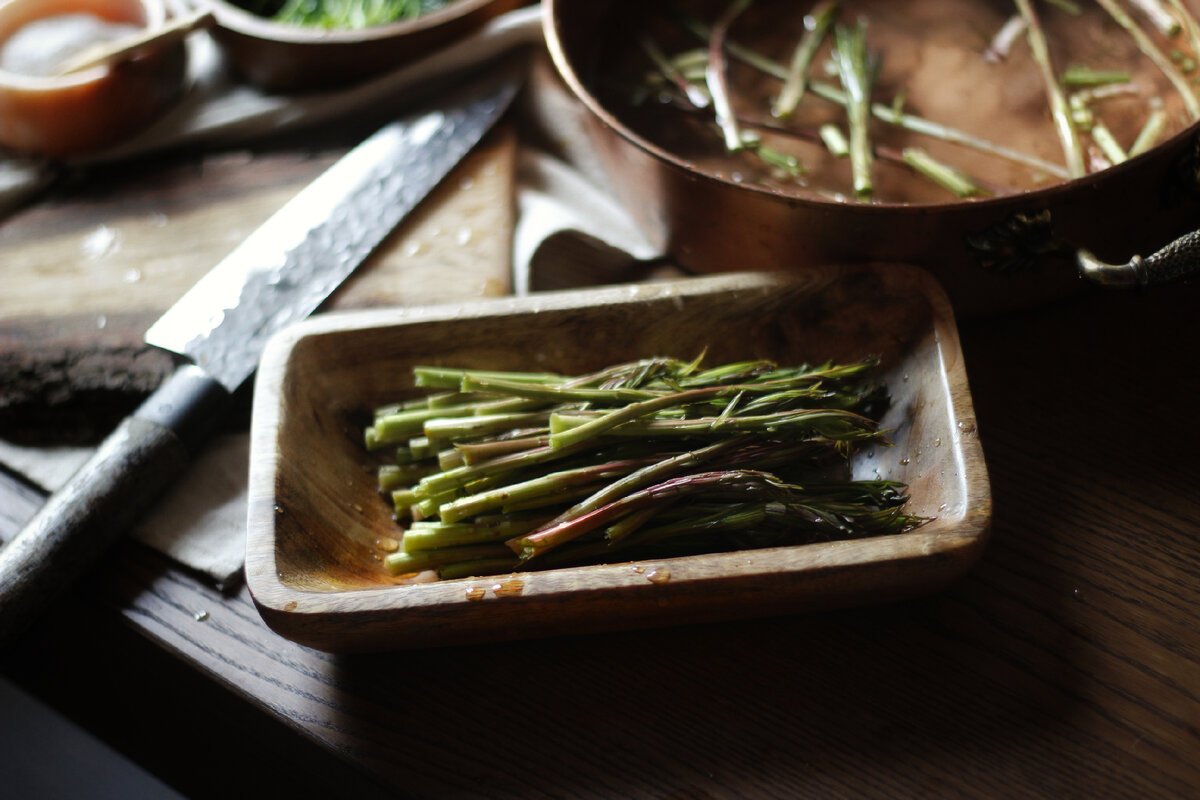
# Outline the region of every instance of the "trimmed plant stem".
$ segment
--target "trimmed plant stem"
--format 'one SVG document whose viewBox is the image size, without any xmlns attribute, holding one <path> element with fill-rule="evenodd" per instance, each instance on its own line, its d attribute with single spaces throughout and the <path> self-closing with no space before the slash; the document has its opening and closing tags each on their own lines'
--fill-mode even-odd
<svg viewBox="0 0 1200 800">
<path fill-rule="evenodd" d="M 838 8 L 838 0 L 826 0 L 804 17 L 805 31 L 794 51 L 783 86 L 772 108 L 772 115 L 781 118 L 787 118 L 794 112 L 806 92 L 808 83 L 808 71 L 817 51 L 824 39 L 836 16 Z"/>
<path fill-rule="evenodd" d="M 1013 162 L 1058 178 L 1070 177 L 1063 166 L 997 144 L 944 124 L 906 113 L 884 103 L 871 104 L 871 113 L 879 119 L 907 130 Z M 728 54 L 761 71 L 782 80 L 786 80 L 788 68 L 732 40 L 727 40 L 725 46 Z M 825 100 L 845 107 L 849 101 L 842 90 L 824 81 L 810 79 L 808 89 L 812 94 Z M 683 23 L 693 34 L 702 39 L 708 39 L 708 27 L 691 17 L 683 17 Z"/>
<path fill-rule="evenodd" d="M 872 83 L 865 36 L 865 25 L 860 21 L 854 28 L 838 26 L 835 32 L 834 60 L 848 101 L 846 107 L 849 131 L 849 156 L 852 172 L 852 182 L 855 194 L 861 198 L 871 195 L 874 189 L 871 173 L 873 157 L 869 134 L 869 129 Z"/>
<path fill-rule="evenodd" d="M 1082 150 L 1066 99 L 1055 75 L 1044 30 L 1030 0 L 1014 0 L 1027 25 L 1026 36 L 1036 63 L 1041 73 L 1055 129 L 1062 147 L 1069 177 L 1083 177 L 1087 172 Z"/>
<path fill-rule="evenodd" d="M 700 360 L 650 359 L 544 383 L 514 375 L 437 371 L 432 382 L 470 390 L 436 394 L 436 402 L 485 410 L 533 403 L 546 422 L 562 415 L 547 434 L 518 427 L 478 438 L 472 428 L 455 429 L 458 423 L 500 416 L 519 425 L 526 415 L 474 415 L 428 421 L 434 431 L 450 426 L 431 443 L 415 436 L 394 451 L 396 462 L 379 469 L 380 490 L 391 495 L 395 520 L 405 526 L 399 551 L 385 556 L 385 567 L 396 576 L 436 570 L 441 579 L 605 561 L 615 552 L 634 558 L 793 543 L 811 536 L 829 538 L 835 522 L 845 534 L 898 533 L 920 523 L 915 517 L 874 513 L 904 504 L 906 496 L 846 479 L 843 465 L 853 441 L 869 439 L 888 445 L 876 422 L 857 410 L 879 411 L 882 388 L 868 371 L 879 362 L 873 358 L 851 363 L 781 367 L 766 361 L 743 361 L 699 371 Z M 551 447 L 552 436 L 597 423 L 604 423 L 564 447 Z M 764 501 L 779 509 L 797 509 L 794 521 L 784 511 L 764 514 Z M 389 409 L 397 413 L 422 407 L 406 401 Z M 405 480 L 432 471 L 406 487 Z"/>
<path fill-rule="evenodd" d="M 1095 0 L 1099 5 L 1123 28 L 1131 35 L 1141 52 L 1154 63 L 1175 88 L 1179 94 L 1192 120 L 1200 119 L 1200 102 L 1192 88 L 1167 57 L 1126 12 L 1113 0 Z"/>
<path fill-rule="evenodd" d="M 709 39 L 709 54 L 706 72 L 706 84 L 713 103 L 717 123 L 723 134 L 726 149 L 732 152 L 741 150 L 744 145 L 742 135 L 732 108 L 729 90 L 725 55 L 725 42 L 728 29 L 734 20 L 751 4 L 753 0 L 735 0 L 713 27 Z"/>
</svg>

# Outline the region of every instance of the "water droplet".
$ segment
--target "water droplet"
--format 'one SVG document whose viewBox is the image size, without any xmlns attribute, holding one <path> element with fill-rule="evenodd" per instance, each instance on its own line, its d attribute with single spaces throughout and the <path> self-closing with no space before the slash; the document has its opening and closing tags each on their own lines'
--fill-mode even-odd
<svg viewBox="0 0 1200 800">
<path fill-rule="evenodd" d="M 472 586 L 466 589 L 466 598 L 470 601 L 478 601 L 484 598 L 487 590 L 484 587 Z"/>
<path fill-rule="evenodd" d="M 462 179 L 459 183 L 459 188 L 462 190 L 470 190 L 475 184 L 475 180 L 469 176 Z"/>
<path fill-rule="evenodd" d="M 671 575 L 670 570 L 666 567 L 660 567 L 651 570 L 646 576 L 648 580 L 654 583 L 665 583 L 671 579 Z"/>
<path fill-rule="evenodd" d="M 463 226 L 456 231 L 455 238 L 456 243 L 460 246 L 464 246 L 470 243 L 473 237 L 473 232 L 471 228 Z"/>
<path fill-rule="evenodd" d="M 939 437 L 934 439 L 934 446 L 936 447 L 940 447 L 942 442 L 941 438 Z"/>
<path fill-rule="evenodd" d="M 400 543 L 398 540 L 392 537 L 382 537 L 376 541 L 376 545 L 382 550 L 386 552 L 394 552 L 399 549 Z"/>
<path fill-rule="evenodd" d="M 510 578 L 506 580 L 495 584 L 491 588 L 492 592 L 497 596 L 513 596 L 521 594 L 524 588 L 524 581 L 517 578 Z"/>
<path fill-rule="evenodd" d="M 208 619 L 209 613 L 205 610 L 199 610 L 194 615 L 194 619 L 197 621 L 204 621 Z"/>
<path fill-rule="evenodd" d="M 421 253 L 424 248 L 423 242 L 418 241 L 411 241 L 406 243 L 403 249 L 403 254 L 409 257 L 413 257 Z"/>
<path fill-rule="evenodd" d="M 81 246 L 85 256 L 93 260 L 99 260 L 110 256 L 119 250 L 122 240 L 120 232 L 106 225 L 101 225 L 85 236 Z"/>
<path fill-rule="evenodd" d="M 645 572 L 645 568 L 640 565 L 635 565 L 631 568 L 634 573 L 641 574 Z"/>
<path fill-rule="evenodd" d="M 142 277 L 142 274 L 140 270 L 136 268 L 130 268 L 122 277 L 123 282 L 130 284 L 136 283 L 140 281 Z"/>
<path fill-rule="evenodd" d="M 907 457 L 900 459 L 900 464 L 903 465 L 907 465 L 910 463 L 910 459 Z"/>
<path fill-rule="evenodd" d="M 97 328 L 103 330 L 107 325 L 107 319 L 106 315 L 100 314 L 97 319 Z"/>
</svg>

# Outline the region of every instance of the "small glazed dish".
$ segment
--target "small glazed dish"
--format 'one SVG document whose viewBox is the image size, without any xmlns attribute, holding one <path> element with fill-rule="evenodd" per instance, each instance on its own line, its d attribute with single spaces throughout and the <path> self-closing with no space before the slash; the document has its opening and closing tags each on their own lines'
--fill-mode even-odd
<svg viewBox="0 0 1200 800">
<path fill-rule="evenodd" d="M 0 145 L 21 154 L 59 159 L 87 154 L 111 146 L 148 125 L 180 95 L 184 84 L 186 53 L 182 42 L 176 41 L 147 49 L 132 57 L 111 65 L 100 65 L 69 74 L 49 75 L 0 68 Z M 0 4 L 0 48 L 11 44 L 15 36 L 28 35 L 32 28 L 65 19 L 85 19 L 128 30 L 159 27 L 165 23 L 168 14 L 162 0 L 9 0 Z M 47 49 L 53 45 L 33 45 L 34 50 Z"/>
<path fill-rule="evenodd" d="M 522 0 L 456 0 L 443 8 L 409 20 L 358 29 L 327 29 L 278 23 L 249 12 L 232 0 L 196 0 L 195 5 L 214 13 L 216 22 L 211 34 L 233 66 L 247 81 L 267 91 L 294 92 L 332 88 L 353 84 L 413 61 L 476 29 L 492 18 L 521 5 Z"/>
<path fill-rule="evenodd" d="M 963 574 L 983 551 L 991 521 L 990 491 L 954 321 L 946 298 L 929 274 L 914 268 L 817 268 L 800 274 L 736 274 L 446 306 L 352 312 L 315 317 L 276 336 L 260 363 L 253 410 L 246 569 L 247 584 L 266 624 L 287 638 L 326 651 L 377 651 L 743 618 L 884 601 L 936 590 Z M 878 355 L 893 403 L 882 422 L 895 446 L 865 449 L 850 462 L 855 477 L 899 480 L 909 485 L 909 511 L 931 521 L 906 533 L 862 539 L 414 583 L 391 575 L 381 561 L 399 532 L 362 441 L 362 426 L 374 407 L 415 394 L 410 371 L 414 365 L 576 372 L 643 357 L 661 355 L 691 358 L 706 348 L 711 361 L 766 357 L 794 365 Z"/>
</svg>

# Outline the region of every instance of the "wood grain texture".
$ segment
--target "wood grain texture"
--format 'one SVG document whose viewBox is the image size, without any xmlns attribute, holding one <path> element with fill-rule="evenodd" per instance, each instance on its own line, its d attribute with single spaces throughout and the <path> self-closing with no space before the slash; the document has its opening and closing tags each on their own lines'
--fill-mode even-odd
<svg viewBox="0 0 1200 800">
<path fill-rule="evenodd" d="M 264 355 L 256 384 L 251 452 L 246 578 L 268 625 L 303 644 L 334 651 L 370 651 L 751 616 L 776 611 L 875 601 L 932 590 L 961 575 L 978 556 L 986 539 L 991 510 L 987 478 L 949 303 L 926 273 L 910 268 L 817 270 L 803 276 L 738 275 L 467 304 L 410 308 L 314 318 L 275 340 Z M 893 405 L 881 422 L 895 446 L 864 448 L 850 463 L 856 477 L 893 479 L 909 486 L 909 511 L 932 521 L 904 535 L 715 554 L 419 583 L 393 577 L 382 567 L 382 542 L 401 535 L 378 491 L 373 458 L 362 446 L 362 429 L 374 408 L 413 396 L 412 367 L 421 364 L 579 374 L 635 359 L 666 356 L 690 360 L 704 352 L 710 365 L 765 357 L 783 364 L 847 362 L 878 355 Z"/>
<path fill-rule="evenodd" d="M 5 288 L 0 300 L 0 434 L 25 442 L 94 442 L 142 400 L 174 368 L 170 357 L 143 344 L 144 331 L 201 277 L 345 150 L 340 144 L 314 143 L 307 149 L 209 154 L 98 170 L 0 223 L 0 248 L 4 253 Z M 443 183 L 328 302 L 326 308 L 354 308 L 496 296 L 509 292 L 515 148 L 513 129 L 501 125 Z"/>
<path fill-rule="evenodd" d="M 473 798 L 895 798 L 1194 798 L 1200 785 L 1200 527 L 1194 490 L 1200 479 L 1195 426 L 1158 427 L 1193 412 L 1200 379 L 1189 358 L 1200 342 L 1193 322 L 1200 286 L 1192 282 L 1162 294 L 1086 296 L 1022 315 L 961 326 L 962 341 L 995 502 L 992 539 L 977 566 L 941 593 L 886 606 L 696 626 L 374 655 L 332 656 L 294 644 L 266 629 L 246 589 L 228 597 L 131 544 L 39 633 L 73 654 L 85 607 L 104 607 L 209 680 L 401 796 Z M 220 725 L 209 738 L 215 771 L 220 753 L 267 752 L 285 736 L 263 740 L 258 729 Z M 53 693 L 107 679 L 88 659 L 59 658 Z M 192 730 L 200 720 L 158 707 L 155 730 Z M 197 798 L 227 796 L 186 774 Z"/>
</svg>

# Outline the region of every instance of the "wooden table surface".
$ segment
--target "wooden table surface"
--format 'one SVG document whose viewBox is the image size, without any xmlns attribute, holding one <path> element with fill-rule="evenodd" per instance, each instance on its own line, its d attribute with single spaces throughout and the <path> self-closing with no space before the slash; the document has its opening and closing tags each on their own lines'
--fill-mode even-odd
<svg viewBox="0 0 1200 800">
<path fill-rule="evenodd" d="M 1195 419 L 1200 391 L 1199 281 L 1140 294 L 1089 293 L 1030 311 L 959 326 L 995 501 L 994 533 L 985 556 L 969 576 L 943 592 L 894 605 L 746 622 L 343 658 L 302 648 L 268 631 L 243 588 L 227 595 L 140 545 L 125 542 L 0 658 L 0 671 L 190 796 L 400 796 L 474 798 L 979 797 L 1200 798 L 1200 437 Z M 0 523 L 12 530 L 40 503 L 41 495 L 7 474 L 0 481 Z"/>
</svg>

